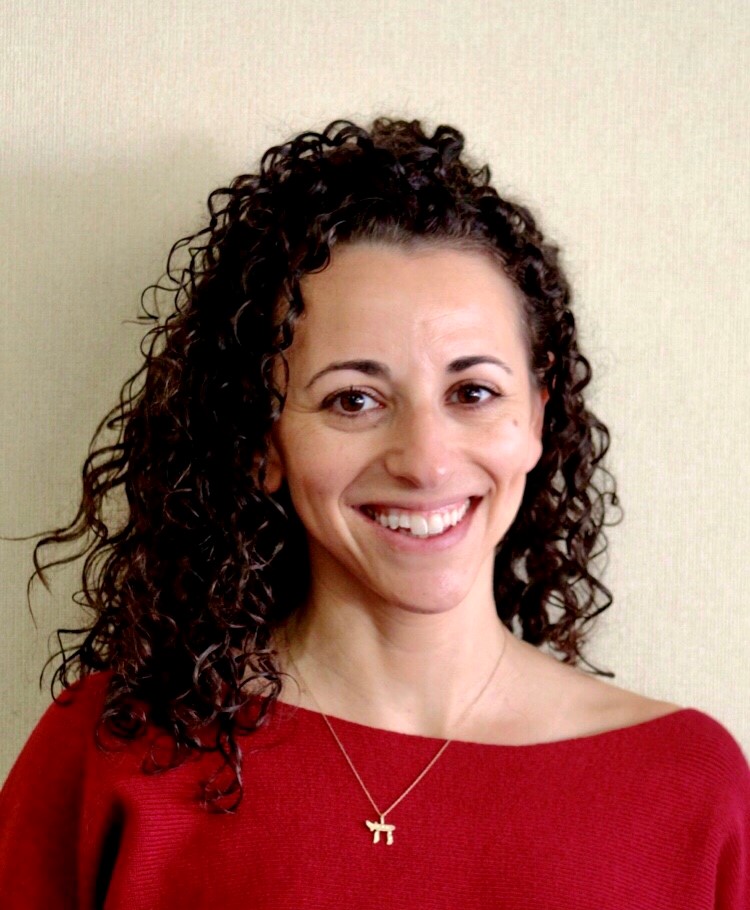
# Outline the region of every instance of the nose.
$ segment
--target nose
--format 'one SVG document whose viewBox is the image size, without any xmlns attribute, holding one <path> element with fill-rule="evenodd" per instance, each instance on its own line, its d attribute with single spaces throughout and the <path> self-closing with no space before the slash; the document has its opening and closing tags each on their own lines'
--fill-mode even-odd
<svg viewBox="0 0 750 910">
<path fill-rule="evenodd" d="M 389 437 L 384 460 L 386 469 L 393 477 L 407 482 L 413 486 L 426 489 L 433 489 L 442 485 L 452 474 L 455 461 L 455 440 L 451 438 L 451 430 L 445 417 L 435 410 L 427 407 L 404 409 L 398 420 L 394 420 L 389 430 Z"/>
</svg>

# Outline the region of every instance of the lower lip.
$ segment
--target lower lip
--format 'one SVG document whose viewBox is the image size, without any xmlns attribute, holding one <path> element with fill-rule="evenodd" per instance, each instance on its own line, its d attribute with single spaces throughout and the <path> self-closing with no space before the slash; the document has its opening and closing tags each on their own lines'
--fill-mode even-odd
<svg viewBox="0 0 750 910">
<path fill-rule="evenodd" d="M 480 499 L 472 497 L 467 511 L 463 518 L 455 525 L 440 534 L 426 537 L 417 537 L 410 534 L 391 530 L 382 526 L 380 522 L 370 517 L 358 509 L 356 511 L 388 546 L 394 550 L 402 552 L 423 553 L 439 552 L 457 544 L 467 535 L 472 520 Z"/>
</svg>

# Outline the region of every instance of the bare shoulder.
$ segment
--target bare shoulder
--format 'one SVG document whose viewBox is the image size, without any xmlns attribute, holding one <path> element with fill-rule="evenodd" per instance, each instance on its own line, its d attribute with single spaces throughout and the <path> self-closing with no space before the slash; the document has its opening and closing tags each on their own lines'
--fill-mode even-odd
<svg viewBox="0 0 750 910">
<path fill-rule="evenodd" d="M 528 719 L 535 718 L 535 722 L 530 723 L 526 735 L 532 741 L 549 741 L 586 736 L 631 726 L 670 714 L 681 709 L 681 705 L 657 699 L 615 685 L 577 667 L 567 664 L 520 641 L 517 655 L 517 666 L 521 667 L 519 679 L 525 677 L 528 700 L 526 714 Z"/>
<path fill-rule="evenodd" d="M 599 716 L 612 729 L 630 726 L 661 717 L 682 709 L 683 706 L 670 702 L 657 699 L 598 680 L 593 681 L 598 688 L 593 705 Z"/>
<path fill-rule="evenodd" d="M 602 679 L 566 665 L 561 665 L 562 673 L 559 680 L 562 696 L 563 716 L 566 720 L 570 735 L 576 736 L 593 734 L 633 726 L 640 723 L 656 719 L 681 710 L 683 706 L 620 687 Z"/>
</svg>

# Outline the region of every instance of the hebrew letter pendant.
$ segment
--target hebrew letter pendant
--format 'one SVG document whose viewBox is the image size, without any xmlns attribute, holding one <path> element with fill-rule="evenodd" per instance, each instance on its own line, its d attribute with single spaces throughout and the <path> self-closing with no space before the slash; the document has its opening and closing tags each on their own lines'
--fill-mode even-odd
<svg viewBox="0 0 750 910">
<path fill-rule="evenodd" d="M 393 833 L 395 830 L 395 825 L 384 823 L 384 817 L 381 815 L 379 822 L 374 822 L 366 819 L 366 825 L 371 832 L 373 832 L 373 844 L 379 843 L 381 831 L 382 832 L 386 833 L 386 845 L 393 845 Z"/>
</svg>

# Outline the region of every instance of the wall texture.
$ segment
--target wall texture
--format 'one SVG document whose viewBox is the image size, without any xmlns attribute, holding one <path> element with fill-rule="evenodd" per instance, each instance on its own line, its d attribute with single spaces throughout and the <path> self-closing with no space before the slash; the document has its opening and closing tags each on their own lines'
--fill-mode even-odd
<svg viewBox="0 0 750 910">
<path fill-rule="evenodd" d="M 614 432 L 611 466 L 618 478 L 627 519 L 614 530 L 607 578 L 617 597 L 591 641 L 590 660 L 616 672 L 616 684 L 713 713 L 750 751 L 750 631 L 748 539 L 748 291 L 749 7 L 741 0 L 523 0 L 237 0 L 126 0 L 98 3 L 6 0 L 2 7 L 0 218 L 2 372 L 0 376 L 0 535 L 29 535 L 71 518 L 77 501 L 79 471 L 93 429 L 138 361 L 138 303 L 140 291 L 161 274 L 171 242 L 200 225 L 208 192 L 254 164 L 265 147 L 342 117 L 366 120 L 381 112 L 459 126 L 476 161 L 490 163 L 497 187 L 528 201 L 550 235 L 562 245 L 575 289 L 583 342 L 595 369 L 592 404 Z M 35 623 L 24 601 L 32 543 L 0 543 L 3 739 L 0 748 L 0 780 L 50 698 L 36 683 L 57 628 L 76 624 L 74 573 L 60 572 L 49 594 L 39 587 L 33 597 Z"/>
</svg>

